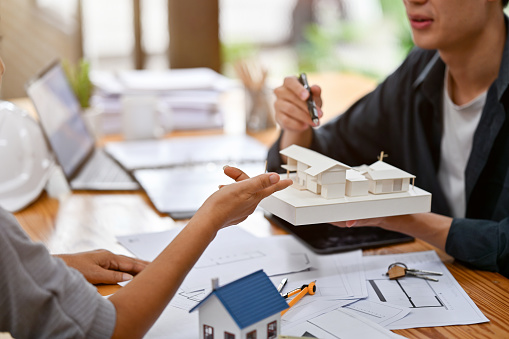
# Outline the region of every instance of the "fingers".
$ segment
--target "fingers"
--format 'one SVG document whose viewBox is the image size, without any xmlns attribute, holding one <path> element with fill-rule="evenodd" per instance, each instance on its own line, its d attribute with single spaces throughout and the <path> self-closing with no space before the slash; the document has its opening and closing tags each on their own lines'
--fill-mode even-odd
<svg viewBox="0 0 509 339">
<path fill-rule="evenodd" d="M 323 115 L 321 108 L 323 104 L 321 96 L 321 89 L 318 85 L 314 85 L 312 86 L 311 87 L 311 92 L 312 90 L 314 100 L 317 106 L 318 112 L 319 117 L 321 118 Z"/>
<path fill-rule="evenodd" d="M 274 105 L 276 113 L 276 120 L 283 129 L 287 129 L 295 131 L 302 131 L 314 125 L 309 114 L 306 101 L 309 97 L 309 92 L 300 83 L 296 77 L 288 77 L 284 79 L 284 84 L 274 90 L 276 97 L 276 101 Z M 312 90 L 314 95 L 316 93 L 318 100 L 321 93 L 319 86 L 313 86 Z M 321 105 L 321 99 L 319 101 Z"/>
<path fill-rule="evenodd" d="M 127 281 L 133 279 L 133 275 L 123 272 L 112 270 L 105 269 L 101 267 L 97 266 L 96 269 L 89 271 L 86 277 L 89 282 L 93 284 L 115 284 L 120 282 Z"/>
<path fill-rule="evenodd" d="M 258 193 L 259 194 L 261 199 L 263 199 L 278 191 L 282 190 L 292 185 L 293 183 L 294 182 L 290 179 L 283 179 L 274 185 L 267 188 L 266 188 Z"/>
<path fill-rule="evenodd" d="M 229 166 L 228 165 L 223 168 L 225 174 L 229 177 L 238 182 L 238 181 L 242 181 L 251 178 L 241 170 L 235 167 Z"/>
<path fill-rule="evenodd" d="M 121 255 L 116 255 L 116 264 L 114 269 L 118 271 L 125 272 L 135 275 L 139 273 L 146 268 L 149 262 L 140 259 L 134 258 L 129 257 Z"/>
<path fill-rule="evenodd" d="M 383 218 L 372 218 L 370 219 L 350 220 L 346 221 L 338 222 L 331 223 L 332 225 L 340 227 L 348 227 L 348 228 L 352 227 L 373 226 L 380 226 L 381 222 L 382 222 Z"/>
<path fill-rule="evenodd" d="M 279 175 L 276 173 L 266 173 L 257 176 L 245 181 L 244 181 L 239 184 L 243 184 L 243 190 L 252 194 L 257 194 L 264 198 L 277 191 L 286 188 L 292 184 L 292 180 L 289 179 L 281 180 Z"/>
<path fill-rule="evenodd" d="M 226 165 L 224 168 L 224 173 L 228 176 L 233 179 L 237 182 L 243 182 L 248 179 L 255 179 L 243 187 L 243 190 L 253 193 L 257 193 L 260 191 L 272 187 L 261 195 L 265 196 L 265 197 L 275 192 L 285 188 L 289 186 L 293 183 L 291 180 L 280 180 L 280 176 L 275 173 L 268 173 L 252 178 L 251 178 L 241 170 L 235 167 L 230 166 Z M 220 190 L 227 185 L 219 185 Z"/>
</svg>

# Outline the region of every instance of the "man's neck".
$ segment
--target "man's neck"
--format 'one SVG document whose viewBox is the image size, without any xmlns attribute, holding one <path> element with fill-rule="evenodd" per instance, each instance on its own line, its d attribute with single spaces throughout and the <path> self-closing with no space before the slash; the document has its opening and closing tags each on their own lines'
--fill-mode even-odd
<svg viewBox="0 0 509 339">
<path fill-rule="evenodd" d="M 493 20 L 479 36 L 473 39 L 463 46 L 459 46 L 455 48 L 439 50 L 440 55 L 442 59 L 448 66 L 448 71 L 449 95 L 454 103 L 458 105 L 466 104 L 487 90 L 498 76 L 500 66 L 506 39 L 506 29 L 503 14 L 497 20 Z"/>
</svg>

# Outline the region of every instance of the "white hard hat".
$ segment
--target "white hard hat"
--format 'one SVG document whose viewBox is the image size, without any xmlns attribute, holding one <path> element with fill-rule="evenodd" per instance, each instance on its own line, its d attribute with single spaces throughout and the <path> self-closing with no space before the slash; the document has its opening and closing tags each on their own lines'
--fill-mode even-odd
<svg viewBox="0 0 509 339">
<path fill-rule="evenodd" d="M 0 101 L 0 207 L 12 212 L 20 210 L 35 200 L 43 190 L 54 165 L 54 161 L 38 123 L 25 111 L 11 103 L 6 101 Z"/>
</svg>

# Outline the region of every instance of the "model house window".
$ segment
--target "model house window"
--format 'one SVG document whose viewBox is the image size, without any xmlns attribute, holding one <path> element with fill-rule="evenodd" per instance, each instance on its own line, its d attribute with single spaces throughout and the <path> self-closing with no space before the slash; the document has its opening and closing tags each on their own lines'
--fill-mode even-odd
<svg viewBox="0 0 509 339">
<path fill-rule="evenodd" d="M 227 332 L 224 332 L 224 339 L 235 339 L 235 335 L 231 333 Z"/>
<path fill-rule="evenodd" d="M 394 179 L 393 187 L 393 191 L 401 191 L 402 189 L 402 183 L 403 179 Z"/>
<path fill-rule="evenodd" d="M 205 325 L 203 326 L 203 330 L 204 336 L 203 334 L 204 339 L 214 339 L 214 330 L 212 326 Z"/>
<path fill-rule="evenodd" d="M 246 334 L 246 339 L 256 339 L 257 337 L 256 330 L 255 330 L 253 331 L 252 331 Z"/>
<path fill-rule="evenodd" d="M 277 338 L 277 321 L 273 321 L 267 325 L 267 339 L 273 339 Z"/>
<path fill-rule="evenodd" d="M 393 181 L 391 180 L 383 180 L 382 183 L 382 193 L 388 193 L 392 192 L 393 185 Z"/>
</svg>

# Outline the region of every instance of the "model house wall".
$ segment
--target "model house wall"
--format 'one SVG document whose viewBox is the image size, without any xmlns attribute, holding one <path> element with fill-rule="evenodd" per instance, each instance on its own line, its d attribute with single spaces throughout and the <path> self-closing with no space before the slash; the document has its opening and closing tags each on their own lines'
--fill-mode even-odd
<svg viewBox="0 0 509 339">
<path fill-rule="evenodd" d="M 345 195 L 352 197 L 361 196 L 365 196 L 369 194 L 369 180 L 363 175 L 358 171 L 354 169 L 346 170 L 346 184 Z"/>
<path fill-rule="evenodd" d="M 213 338 L 225 338 L 225 332 L 233 334 L 237 338 L 241 338 L 241 331 L 226 309 L 216 296 L 211 296 L 207 302 L 200 308 L 199 315 L 199 321 L 200 339 L 207 338 L 206 331 L 207 333 L 206 326 L 212 328 Z"/>
<path fill-rule="evenodd" d="M 379 161 L 369 166 L 368 170 L 364 175 L 369 181 L 369 192 L 376 194 L 392 193 L 408 191 L 410 184 L 410 180 L 415 178 L 415 176 L 391 165 L 383 161 Z"/>
</svg>

